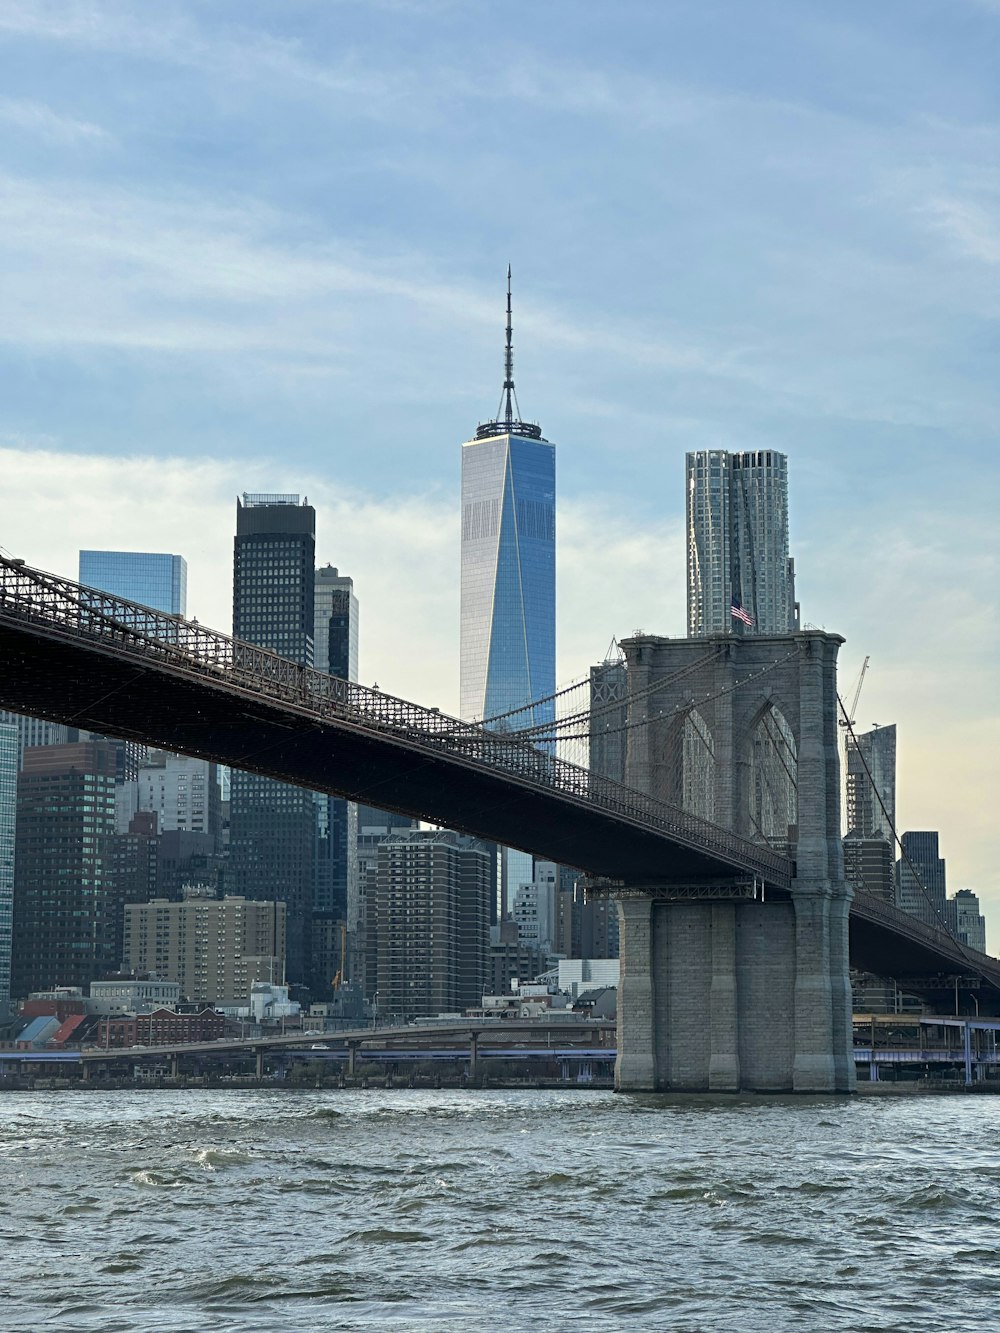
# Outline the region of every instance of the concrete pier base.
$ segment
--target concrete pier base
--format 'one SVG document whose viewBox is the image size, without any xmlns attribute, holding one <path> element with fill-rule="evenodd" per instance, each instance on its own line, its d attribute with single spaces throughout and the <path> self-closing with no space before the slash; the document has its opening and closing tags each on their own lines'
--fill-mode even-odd
<svg viewBox="0 0 1000 1333">
<path fill-rule="evenodd" d="M 854 1077 L 849 1016 L 840 972 L 846 953 L 831 944 L 831 929 L 842 925 L 840 906 L 832 913 L 830 892 L 779 901 L 678 901 L 665 889 L 619 899 L 621 949 L 616 1086 L 620 1091 L 739 1091 L 825 1093 L 853 1091 Z"/>
</svg>

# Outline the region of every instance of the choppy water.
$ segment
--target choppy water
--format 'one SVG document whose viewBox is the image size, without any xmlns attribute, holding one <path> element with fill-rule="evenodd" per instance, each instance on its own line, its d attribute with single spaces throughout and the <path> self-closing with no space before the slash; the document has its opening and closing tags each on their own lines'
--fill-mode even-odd
<svg viewBox="0 0 1000 1333">
<path fill-rule="evenodd" d="M 0 1100 L 0 1326 L 8 1333 L 42 1330 L 311 1333 L 315 1330 L 717 1330 L 984 1330 L 1000 1324 L 1000 1100 L 988 1098 L 670 1103 L 595 1092 L 259 1092 L 236 1090 L 10 1094 Z"/>
</svg>

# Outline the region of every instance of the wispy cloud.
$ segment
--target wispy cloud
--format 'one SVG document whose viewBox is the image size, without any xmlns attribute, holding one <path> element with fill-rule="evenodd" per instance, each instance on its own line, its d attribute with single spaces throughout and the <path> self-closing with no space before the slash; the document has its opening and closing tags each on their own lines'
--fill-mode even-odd
<svg viewBox="0 0 1000 1333">
<path fill-rule="evenodd" d="M 45 104 L 25 99 L 0 98 L 0 120 L 34 135 L 43 140 L 62 145 L 76 145 L 108 141 L 111 136 L 101 127 L 90 122 L 61 114 Z"/>
<path fill-rule="evenodd" d="M 1000 264 L 1000 208 L 989 209 L 983 205 L 966 199 L 941 197 L 932 200 L 923 206 L 923 213 L 931 220 L 931 225 L 948 238 L 960 252 L 967 257 L 992 266 Z"/>
</svg>

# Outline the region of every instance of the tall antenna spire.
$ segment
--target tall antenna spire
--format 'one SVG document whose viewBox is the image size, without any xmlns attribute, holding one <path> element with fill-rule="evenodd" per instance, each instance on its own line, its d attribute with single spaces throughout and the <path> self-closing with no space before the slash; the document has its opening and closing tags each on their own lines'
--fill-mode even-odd
<svg viewBox="0 0 1000 1333">
<path fill-rule="evenodd" d="M 514 419 L 513 406 L 516 402 L 513 374 L 512 321 L 511 267 L 508 263 L 507 284 L 506 332 L 505 357 L 505 374 L 502 403 L 504 410 L 504 419 L 509 431 Z"/>
<path fill-rule="evenodd" d="M 513 367 L 511 267 L 508 263 L 507 280 L 506 327 L 503 387 L 496 420 L 480 424 L 475 438 L 481 439 L 500 434 L 512 434 L 534 439 L 542 439 L 540 427 L 520 420 L 520 411 L 514 383 Z"/>
</svg>

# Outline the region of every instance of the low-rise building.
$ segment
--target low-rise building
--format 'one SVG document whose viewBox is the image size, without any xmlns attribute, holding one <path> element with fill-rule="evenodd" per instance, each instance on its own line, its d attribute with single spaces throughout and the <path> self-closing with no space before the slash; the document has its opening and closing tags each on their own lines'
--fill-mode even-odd
<svg viewBox="0 0 1000 1333">
<path fill-rule="evenodd" d="M 139 1014 L 162 1008 L 176 1009 L 181 999 L 181 987 L 179 982 L 164 979 L 153 974 L 145 977 L 120 977 L 91 982 L 88 1013 L 105 1016 L 134 1013 Z"/>
<path fill-rule="evenodd" d="M 131 1014 L 105 1018 L 98 1022 L 96 1044 L 106 1049 L 140 1046 L 155 1046 L 216 1040 L 225 1034 L 225 1016 L 208 1007 L 196 1012 L 179 1012 L 168 1009 L 157 1009 L 145 1014 Z"/>
</svg>

